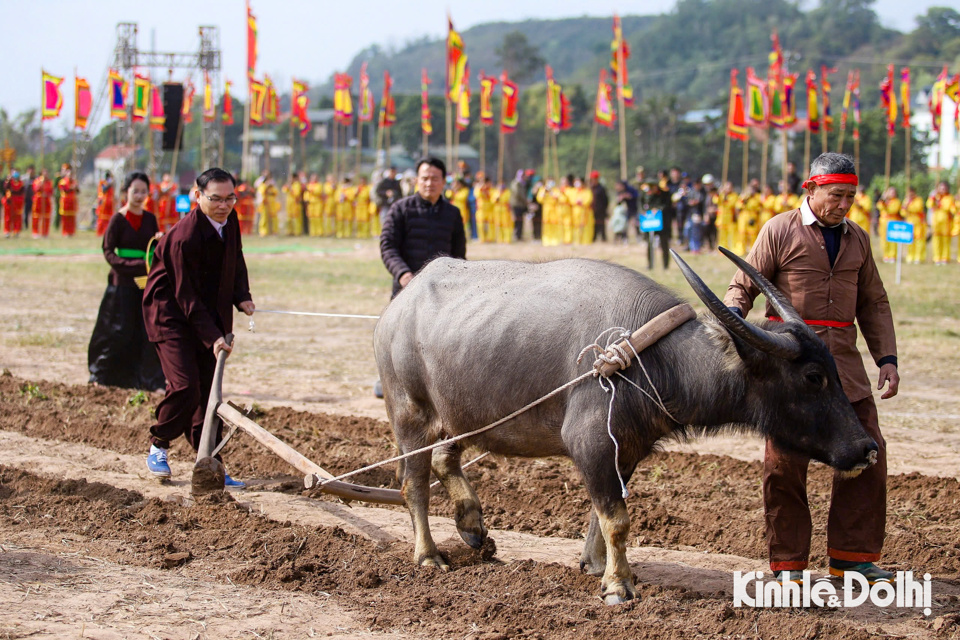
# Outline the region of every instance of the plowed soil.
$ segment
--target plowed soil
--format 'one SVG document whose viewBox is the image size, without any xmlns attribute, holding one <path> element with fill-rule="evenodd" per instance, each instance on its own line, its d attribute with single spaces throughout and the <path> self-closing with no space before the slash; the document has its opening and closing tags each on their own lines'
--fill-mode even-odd
<svg viewBox="0 0 960 640">
<path fill-rule="evenodd" d="M 834 638 L 958 636 L 960 612 L 960 484 L 954 479 L 911 474 L 890 476 L 885 567 L 933 574 L 933 612 L 925 617 L 919 609 L 891 608 L 758 610 L 732 607 L 732 570 L 763 569 L 765 562 L 759 464 L 721 456 L 663 452 L 645 461 L 630 482 L 631 558 L 641 598 L 625 605 L 606 608 L 599 599 L 599 580 L 578 571 L 579 548 L 590 505 L 576 470 L 564 459 L 527 460 L 486 457 L 466 472 L 479 492 L 493 543 L 475 552 L 452 537 L 435 536 L 452 563 L 449 574 L 413 566 L 409 537 L 359 534 L 357 527 L 320 525 L 302 514 L 305 503 L 343 510 L 333 498 L 305 491 L 293 468 L 240 433 L 223 453 L 230 473 L 249 481 L 250 491 L 190 500 L 187 474 L 164 487 L 127 470 L 143 462 L 146 432 L 158 395 L 138 404 L 131 391 L 28 381 L 7 374 L 0 378 L 0 432 L 7 438 L 0 450 L 0 592 L 15 601 L 14 611 L 0 611 L 0 637 L 94 637 L 292 637 L 543 638 L 645 637 Z M 279 406 L 250 415 L 262 426 L 333 473 L 351 470 L 395 453 L 389 424 L 375 419 L 300 412 Z M 79 576 L 106 575 L 138 624 L 126 631 L 95 605 L 70 607 L 88 595 Z M 144 582 L 212 598 L 204 620 L 180 597 L 173 620 L 148 626 L 172 615 L 170 606 L 154 613 L 130 591 Z M 822 572 L 825 562 L 824 534 L 831 470 L 815 464 L 811 469 L 810 496 L 816 533 L 813 563 Z M 401 508 L 356 506 L 349 515 L 391 531 L 407 517 Z M 352 479 L 361 484 L 396 488 L 393 468 L 386 467 Z M 174 446 L 175 473 L 187 469 L 193 455 L 182 442 Z M 449 518 L 452 511 L 440 488 L 431 504 L 434 516 Z M 81 451 L 102 459 L 60 457 L 60 451 Z M 280 615 L 264 613 L 272 602 L 279 603 Z M 236 603 L 250 604 L 241 614 Z"/>
</svg>

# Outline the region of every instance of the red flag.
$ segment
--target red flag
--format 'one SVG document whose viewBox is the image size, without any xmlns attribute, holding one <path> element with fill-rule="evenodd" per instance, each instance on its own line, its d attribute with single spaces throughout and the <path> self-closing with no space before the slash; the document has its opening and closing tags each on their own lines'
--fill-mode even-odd
<svg viewBox="0 0 960 640">
<path fill-rule="evenodd" d="M 623 37 L 620 17 L 615 14 L 613 20 L 614 39 L 611 43 L 611 68 L 612 76 L 617 86 L 618 94 L 623 96 L 625 106 L 634 106 L 634 94 L 629 82 L 627 60 L 630 54 L 630 49 Z M 622 60 L 623 70 L 619 69 Z"/>
<path fill-rule="evenodd" d="M 858 141 L 860 138 L 860 131 L 859 131 L 861 119 L 860 88 L 860 74 L 859 70 L 855 70 L 854 78 L 852 88 L 852 102 L 854 118 L 853 139 Z"/>
<path fill-rule="evenodd" d="M 426 68 L 422 68 L 421 79 L 421 127 L 422 133 L 428 135 L 432 134 L 432 129 L 431 114 L 428 97 L 428 89 L 430 82 Z"/>
<path fill-rule="evenodd" d="M 195 94 L 195 87 L 191 81 L 189 81 L 184 87 L 184 92 L 181 113 L 182 119 L 184 123 L 192 123 L 192 105 Z"/>
<path fill-rule="evenodd" d="M 448 34 L 446 48 L 446 79 L 447 99 L 454 104 L 458 104 L 467 62 L 467 57 L 463 40 L 459 33 L 454 29 L 451 17 L 448 14 Z"/>
<path fill-rule="evenodd" d="M 616 117 L 613 105 L 610 86 L 607 84 L 606 69 L 601 69 L 599 73 L 599 78 L 596 102 L 595 107 L 595 121 L 600 124 L 609 128 L 613 127 Z"/>
<path fill-rule="evenodd" d="M 255 74 L 258 55 L 258 44 L 257 46 L 258 33 L 256 20 L 248 1 L 246 5 L 247 21 L 247 67 L 248 77 L 252 78 Z"/>
<path fill-rule="evenodd" d="M 902 124 L 905 129 L 910 129 L 911 125 L 910 121 L 911 113 L 910 80 L 910 71 L 908 67 L 904 67 L 901 71 L 901 101 L 903 114 L 902 117 Z"/>
<path fill-rule="evenodd" d="M 730 95 L 728 109 L 727 136 L 733 139 L 744 140 L 748 140 L 748 131 L 744 112 L 743 93 L 738 84 L 738 69 L 732 69 L 730 76 Z"/>
<path fill-rule="evenodd" d="M 768 106 L 766 92 L 767 87 L 765 82 L 758 77 L 752 67 L 747 67 L 747 81 L 748 99 L 746 116 L 748 125 L 754 127 L 766 127 Z"/>
<path fill-rule="evenodd" d="M 808 70 L 806 78 L 808 105 L 808 130 L 812 133 L 818 133 L 820 130 L 820 124 L 818 102 L 818 94 L 816 76 L 814 70 Z"/>
<path fill-rule="evenodd" d="M 388 71 L 384 71 L 384 87 L 381 104 L 379 122 L 381 127 L 390 128 L 396 121 L 395 103 L 392 94 L 392 79 Z"/>
<path fill-rule="evenodd" d="M 828 68 L 825 66 L 821 66 L 821 88 L 823 112 L 823 124 L 828 132 L 833 132 L 833 120 L 831 110 L 831 104 L 830 95 L 832 86 L 828 78 L 829 74 L 837 73 L 837 68 Z"/>
<path fill-rule="evenodd" d="M 494 116 L 492 104 L 492 97 L 495 85 L 497 84 L 497 79 L 492 76 L 486 76 L 481 69 L 479 80 L 481 89 L 480 98 L 480 120 L 483 125 L 488 126 L 494 124 Z"/>
<path fill-rule="evenodd" d="M 63 102 L 60 86 L 64 78 L 51 75 L 42 70 L 42 90 L 43 99 L 41 113 L 42 120 L 46 120 L 55 118 L 59 116 Z"/>
<path fill-rule="evenodd" d="M 508 78 L 507 72 L 503 71 L 501 78 L 502 95 L 501 106 L 501 131 L 505 133 L 511 133 L 515 131 L 519 120 L 518 108 L 519 93 L 518 86 Z"/>
<path fill-rule="evenodd" d="M 933 132 L 940 133 L 942 119 L 942 107 L 945 87 L 947 83 L 948 75 L 948 67 L 945 65 L 935 81 L 928 100 L 928 107 L 931 114 Z"/>
<path fill-rule="evenodd" d="M 85 129 L 87 125 L 87 121 L 92 108 L 92 96 L 90 86 L 87 80 L 76 76 L 75 81 L 75 127 L 81 129 Z"/>
<path fill-rule="evenodd" d="M 166 117 L 159 88 L 157 85 L 151 83 L 151 98 L 150 115 L 149 120 L 151 129 L 162 131 L 165 125 Z"/>
<path fill-rule="evenodd" d="M 880 83 L 881 102 L 887 117 L 887 128 L 888 136 L 895 136 L 897 113 L 897 101 L 894 86 L 894 64 L 889 64 L 887 76 Z"/>
<path fill-rule="evenodd" d="M 235 121 L 231 94 L 232 84 L 229 80 L 226 80 L 223 94 L 222 105 L 222 120 L 224 125 L 227 126 L 233 125 Z"/>
</svg>

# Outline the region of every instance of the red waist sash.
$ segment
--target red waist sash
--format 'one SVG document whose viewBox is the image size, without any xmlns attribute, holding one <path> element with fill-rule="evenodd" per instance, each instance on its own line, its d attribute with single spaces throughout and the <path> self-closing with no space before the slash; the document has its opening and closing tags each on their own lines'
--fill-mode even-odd
<svg viewBox="0 0 960 640">
<path fill-rule="evenodd" d="M 804 321 L 807 325 L 816 326 L 822 326 L 838 328 L 843 328 L 853 326 L 854 322 L 850 321 L 815 320 L 809 320 L 805 319 Z M 782 318 L 778 316 L 768 316 L 768 319 L 777 322 L 783 322 Z"/>
</svg>

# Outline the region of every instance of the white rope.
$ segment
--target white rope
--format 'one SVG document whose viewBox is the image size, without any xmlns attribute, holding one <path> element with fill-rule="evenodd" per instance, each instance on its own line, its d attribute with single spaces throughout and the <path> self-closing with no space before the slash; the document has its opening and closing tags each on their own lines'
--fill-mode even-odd
<svg viewBox="0 0 960 640">
<path fill-rule="evenodd" d="M 377 319 L 381 316 L 371 315 L 348 314 L 309 312 L 278 310 L 256 308 L 254 313 L 267 313 L 292 315 L 320 317 L 343 318 Z"/>
<path fill-rule="evenodd" d="M 489 455 L 490 455 L 490 451 L 486 451 L 468 462 L 462 465 L 461 466 L 461 470 L 465 469 L 478 462 Z M 430 488 L 432 489 L 436 487 L 440 484 L 439 480 L 432 482 Z"/>
<path fill-rule="evenodd" d="M 567 383 L 495 422 L 475 430 L 422 447 L 413 451 L 371 464 L 364 467 L 320 482 L 320 486 L 333 482 L 342 480 L 367 471 L 423 453 L 430 451 L 436 448 L 475 436 L 501 425 L 506 422 L 586 379 L 595 375 L 595 371 L 592 369 Z"/>
</svg>

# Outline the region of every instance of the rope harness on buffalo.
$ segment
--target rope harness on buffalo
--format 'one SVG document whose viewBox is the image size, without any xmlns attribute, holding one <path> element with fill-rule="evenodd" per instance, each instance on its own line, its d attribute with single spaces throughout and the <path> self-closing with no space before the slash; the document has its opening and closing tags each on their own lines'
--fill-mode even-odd
<svg viewBox="0 0 960 640">
<path fill-rule="evenodd" d="M 503 424 L 551 398 L 591 377 L 596 377 L 604 391 L 611 393 L 608 411 L 607 431 L 615 446 L 615 465 L 624 499 L 629 495 L 619 469 L 619 445 L 612 431 L 612 413 L 616 389 L 610 377 L 615 373 L 643 393 L 670 418 L 675 420 L 668 410 L 638 354 L 689 320 L 697 316 L 690 304 L 682 303 L 653 318 L 631 334 L 626 328 L 615 327 L 602 332 L 595 342 L 582 350 L 577 359 L 578 364 L 591 349 L 599 354 L 591 369 L 563 385 L 491 424 L 366 466 L 328 479 L 316 478 L 316 484 L 321 486 L 333 482 L 338 482 L 350 477 L 481 434 Z M 620 372 L 632 364 L 634 360 L 638 363 L 648 383 L 653 390 L 655 397 Z M 603 346 L 598 343 L 611 332 L 624 340 Z"/>
</svg>

